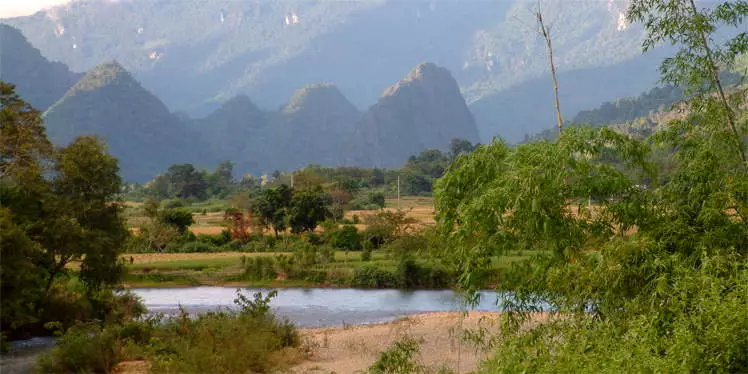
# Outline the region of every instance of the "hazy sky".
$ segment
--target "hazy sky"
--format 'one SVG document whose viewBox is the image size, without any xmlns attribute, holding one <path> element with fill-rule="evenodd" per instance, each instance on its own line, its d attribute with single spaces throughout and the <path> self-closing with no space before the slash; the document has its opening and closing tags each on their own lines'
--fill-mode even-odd
<svg viewBox="0 0 748 374">
<path fill-rule="evenodd" d="M 71 0 L 0 0 L 0 18 L 28 15 L 35 13 L 37 11 L 50 6 L 67 3 Z"/>
</svg>

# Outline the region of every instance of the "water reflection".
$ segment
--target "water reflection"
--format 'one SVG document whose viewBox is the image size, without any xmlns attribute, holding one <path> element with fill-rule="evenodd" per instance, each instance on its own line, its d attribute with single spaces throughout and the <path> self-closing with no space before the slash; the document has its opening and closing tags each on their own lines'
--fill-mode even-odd
<svg viewBox="0 0 748 374">
<path fill-rule="evenodd" d="M 414 291 L 386 290 L 298 288 L 300 289 L 281 289 L 270 304 L 278 315 L 288 317 L 302 327 L 332 326 L 346 324 L 365 324 L 385 321 L 410 314 L 441 311 L 456 311 L 465 309 L 463 296 L 451 290 L 418 290 Z M 224 287 L 193 287 L 189 288 L 143 289 L 131 290 L 141 297 L 150 311 L 158 313 L 172 314 L 178 311 L 181 304 L 190 314 L 215 310 L 221 308 L 235 308 L 233 301 L 236 297 L 236 288 Z M 482 291 L 480 304 L 473 310 L 490 311 L 500 311 L 497 302 L 504 296 L 491 291 Z M 243 288 L 242 293 L 249 296 L 257 291 L 267 293 L 269 289 Z"/>
</svg>

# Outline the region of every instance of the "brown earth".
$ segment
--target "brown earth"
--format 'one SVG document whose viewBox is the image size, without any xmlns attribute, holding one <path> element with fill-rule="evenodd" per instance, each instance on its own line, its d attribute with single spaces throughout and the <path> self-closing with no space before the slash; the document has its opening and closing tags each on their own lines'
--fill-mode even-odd
<svg viewBox="0 0 748 374">
<path fill-rule="evenodd" d="M 328 373 L 334 372 L 339 374 L 363 372 L 378 359 L 380 353 L 391 347 L 393 343 L 405 336 L 410 336 L 420 342 L 420 352 L 417 357 L 418 362 L 434 370 L 444 367 L 459 373 L 475 372 L 479 362 L 487 357 L 486 353 L 479 351 L 472 343 L 460 342 L 461 330 L 483 328 L 493 332 L 497 331 L 499 313 L 489 312 L 471 312 L 466 316 L 459 312 L 440 312 L 415 315 L 382 324 L 327 328 L 308 329 L 302 330 L 305 344 L 311 348 L 312 354 L 307 360 L 292 369 L 297 374 Z"/>
</svg>

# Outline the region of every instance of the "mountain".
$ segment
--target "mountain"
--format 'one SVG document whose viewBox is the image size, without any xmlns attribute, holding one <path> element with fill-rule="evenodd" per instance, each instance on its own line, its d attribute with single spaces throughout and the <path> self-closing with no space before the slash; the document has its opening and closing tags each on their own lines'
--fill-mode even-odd
<svg viewBox="0 0 748 374">
<path fill-rule="evenodd" d="M 199 138 L 185 126 L 152 94 L 146 90 L 117 62 L 102 63 L 92 69 L 72 87 L 44 115 L 48 135 L 55 144 L 65 145 L 77 136 L 90 134 L 100 136 L 107 142 L 110 152 L 120 160 L 121 173 L 124 179 L 130 181 L 146 181 L 167 169 L 170 164 L 191 162 L 202 166 L 213 161 L 205 151 L 206 147 L 199 143 Z"/>
<path fill-rule="evenodd" d="M 276 169 L 291 170 L 312 164 L 337 165 L 340 160 L 340 145 L 343 140 L 349 138 L 360 115 L 357 110 L 340 92 L 333 84 L 316 84 L 297 90 L 286 104 L 278 111 L 263 111 L 253 104 L 247 96 L 240 95 L 229 100 L 223 106 L 204 118 L 189 121 L 191 126 L 202 138 L 211 144 L 214 155 L 220 159 L 232 160 L 236 163 L 235 168 L 240 172 L 271 172 Z"/>
<path fill-rule="evenodd" d="M 341 144 L 353 135 L 356 123 L 360 116 L 358 111 L 342 94 L 335 85 L 328 84 L 315 84 L 296 91 L 288 102 L 280 111 L 277 118 L 278 123 L 273 127 L 273 133 L 278 141 L 275 148 L 276 154 L 275 160 L 283 160 L 282 169 L 295 169 L 312 164 L 335 166 L 340 164 L 340 154 Z"/>
<path fill-rule="evenodd" d="M 45 110 L 64 94 L 82 75 L 70 71 L 64 64 L 57 62 L 51 62 L 42 56 L 39 50 L 33 47 L 26 39 L 19 30 L 4 24 L 0 24 L 0 80 L 15 84 L 17 93 L 34 107 L 40 110 Z"/>
<path fill-rule="evenodd" d="M 223 160 L 230 160 L 235 163 L 235 169 L 242 172 L 256 172 L 259 167 L 258 161 L 261 159 L 247 150 L 257 148 L 260 132 L 267 126 L 267 114 L 260 109 L 245 95 L 239 95 L 223 103 L 221 107 L 202 119 L 183 118 L 182 121 L 204 140 L 208 145 L 210 152 L 216 157 Z"/>
<path fill-rule="evenodd" d="M 415 68 L 403 79 L 385 91 L 377 103 L 368 110 L 358 124 L 356 132 L 344 158 L 345 163 L 353 165 L 392 168 L 401 166 L 410 156 L 431 148 L 446 150 L 451 140 L 455 138 L 465 139 L 474 143 L 479 141 L 478 131 L 473 117 L 460 93 L 457 83 L 448 70 L 430 63 L 422 63 Z"/>
<path fill-rule="evenodd" d="M 30 16 L 3 20 L 21 29 L 46 56 L 64 62 L 79 72 L 87 70 L 104 60 L 117 59 L 172 110 L 188 111 L 192 116 L 204 116 L 238 94 L 248 94 L 261 109 L 278 108 L 298 88 L 316 82 L 333 82 L 358 109 L 376 101 L 384 86 L 421 61 L 430 61 L 451 70 L 471 108 L 474 102 L 483 141 L 495 135 L 514 136 L 514 121 L 497 124 L 507 111 L 516 111 L 512 102 L 500 99 L 524 84 L 540 78 L 548 71 L 543 42 L 533 29 L 535 2 L 523 0 L 409 0 L 335 1 L 267 0 L 186 2 L 157 0 L 133 0 L 123 1 L 91 0 L 55 7 Z M 599 98 L 569 81 L 560 83 L 568 96 L 585 98 L 579 110 L 619 97 L 633 95 L 652 86 L 649 74 L 614 75 L 604 73 L 624 63 L 642 60 L 640 49 L 642 28 L 626 24 L 623 14 L 627 0 L 582 2 L 544 1 L 543 10 L 552 29 L 554 53 L 560 74 L 599 68 L 609 85 L 621 88 L 611 96 Z M 539 88 L 522 96 L 523 111 L 514 118 L 533 115 L 548 105 Z"/>
</svg>

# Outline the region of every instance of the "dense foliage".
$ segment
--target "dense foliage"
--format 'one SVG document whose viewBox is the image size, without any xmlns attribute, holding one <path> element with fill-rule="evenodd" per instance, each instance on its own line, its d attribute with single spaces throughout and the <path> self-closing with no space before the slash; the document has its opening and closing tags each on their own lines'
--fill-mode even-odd
<svg viewBox="0 0 748 374">
<path fill-rule="evenodd" d="M 744 311 L 748 298 L 748 165 L 743 158 L 748 134 L 748 116 L 744 114 L 745 92 L 723 97 L 719 69 L 728 68 L 737 53 L 746 53 L 748 40 L 744 31 L 721 46 L 710 37 L 719 24 L 738 25 L 748 14 L 748 5 L 744 1 L 728 2 L 709 9 L 697 9 L 691 1 L 632 1 L 629 19 L 644 23 L 648 33 L 645 46 L 671 41 L 684 49 L 663 64 L 663 81 L 684 87 L 688 115 L 670 122 L 665 128 L 644 142 L 606 128 L 569 128 L 557 140 L 532 142 L 511 148 L 498 141 L 458 159 L 438 185 L 437 204 L 444 237 L 454 249 L 453 256 L 463 287 L 475 288 L 493 256 L 523 249 L 540 250 L 535 258 L 517 263 L 512 273 L 502 279 L 502 285 L 516 292 L 506 306 L 512 309 L 499 338 L 493 342 L 494 356 L 483 367 L 484 372 L 736 372 L 748 371 L 748 316 Z M 540 324 L 525 325 L 543 301 L 554 311 Z M 649 160 L 654 152 L 666 155 L 673 167 L 662 170 Z M 648 174 L 651 186 L 638 185 L 636 174 Z"/>
<path fill-rule="evenodd" d="M 149 372 L 166 373 L 209 372 L 213 373 L 268 372 L 287 366 L 300 358 L 302 353 L 296 349 L 301 341 L 294 325 L 287 320 L 277 318 L 270 311 L 269 303 L 277 292 L 271 292 L 265 296 L 257 292 L 250 298 L 240 293 L 234 301 L 239 311 L 226 310 L 202 314 L 192 318 L 184 309 L 181 314 L 173 317 L 154 316 L 144 319 L 129 319 L 123 323 L 101 324 L 79 324 L 69 329 L 59 338 L 57 346 L 39 359 L 39 371 L 47 373 L 91 372 L 109 373 L 119 361 L 137 359 L 146 359 L 151 363 Z"/>
<path fill-rule="evenodd" d="M 73 301 L 67 306 L 63 300 L 77 297 L 83 302 L 103 305 L 108 289 L 119 281 L 123 268 L 118 259 L 128 233 L 124 225 L 122 206 L 117 199 L 121 184 L 117 160 L 108 154 L 103 143 L 94 137 L 79 137 L 64 148 L 54 148 L 46 137 L 40 114 L 15 94 L 13 85 L 0 82 L 0 189 L 2 237 L 2 333 L 14 337 L 40 332 L 44 323 L 66 318 L 65 308 L 70 308 L 70 314 L 92 317 L 88 310 L 101 311 Z M 73 263 L 79 264 L 80 269 L 73 277 L 68 268 Z M 83 287 L 65 286 L 68 282 L 82 280 Z M 56 307 L 58 315 L 49 314 L 46 309 Z"/>
</svg>

